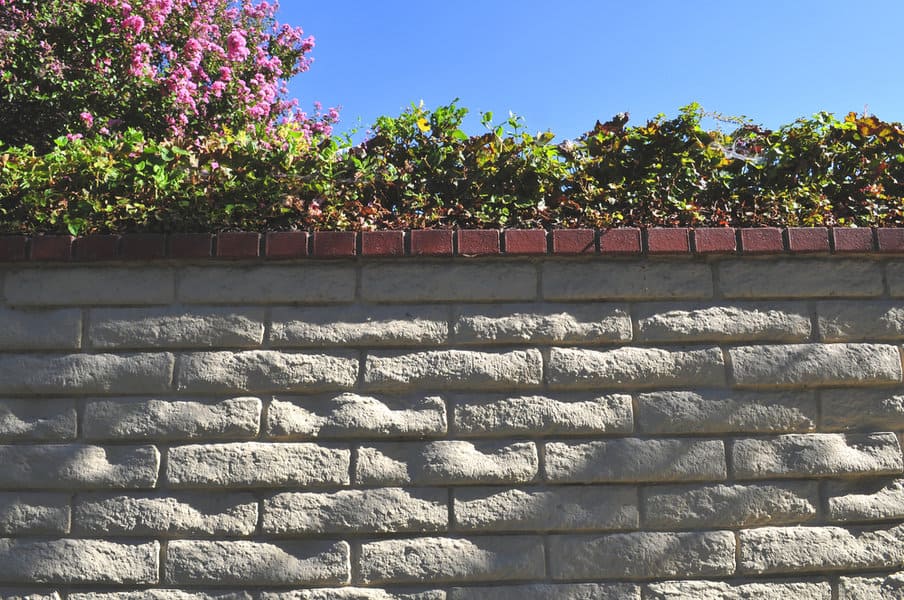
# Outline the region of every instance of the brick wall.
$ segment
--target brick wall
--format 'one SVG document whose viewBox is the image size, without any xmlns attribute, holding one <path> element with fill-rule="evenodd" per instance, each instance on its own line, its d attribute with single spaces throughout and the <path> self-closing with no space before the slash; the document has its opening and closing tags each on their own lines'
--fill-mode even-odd
<svg viewBox="0 0 904 600">
<path fill-rule="evenodd" d="M 904 335 L 904 262 L 895 256 L 870 252 L 847 255 L 579 257 L 297 260 L 285 262 L 0 263 L 0 598 L 95 600 L 509 599 L 622 600 L 796 599 L 845 600 L 904 598 L 904 498 L 900 439 L 904 428 L 901 345 Z"/>
</svg>

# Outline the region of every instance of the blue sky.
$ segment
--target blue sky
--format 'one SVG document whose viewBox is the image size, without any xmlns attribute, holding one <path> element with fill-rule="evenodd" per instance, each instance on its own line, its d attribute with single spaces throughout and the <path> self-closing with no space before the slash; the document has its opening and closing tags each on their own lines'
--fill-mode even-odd
<svg viewBox="0 0 904 600">
<path fill-rule="evenodd" d="M 904 78 L 900 64 L 904 53 L 904 3 L 900 0 L 727 0 L 558 0 L 466 0 L 446 1 L 366 0 L 311 3 L 300 0 L 281 0 L 280 20 L 302 27 L 317 39 L 313 67 L 290 82 L 290 92 L 307 108 L 317 99 L 327 106 L 342 105 L 342 132 L 361 124 L 362 131 L 381 114 L 398 114 L 411 103 L 423 100 L 428 109 L 456 99 L 473 111 L 467 129 L 479 131 L 478 111 L 492 111 L 500 118 L 511 110 L 525 118 L 529 131 L 552 129 L 561 138 L 573 138 L 616 113 L 628 110 L 635 125 L 661 112 L 672 115 L 683 105 L 696 100 L 707 110 L 729 115 L 745 115 L 771 128 L 824 109 L 839 115 L 867 110 L 887 120 L 904 121 Z"/>
</svg>

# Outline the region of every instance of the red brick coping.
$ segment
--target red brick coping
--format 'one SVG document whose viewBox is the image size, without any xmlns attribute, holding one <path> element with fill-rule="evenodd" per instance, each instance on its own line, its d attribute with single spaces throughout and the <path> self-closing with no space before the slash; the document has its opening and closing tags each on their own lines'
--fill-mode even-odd
<svg viewBox="0 0 904 600">
<path fill-rule="evenodd" d="M 568 255 L 635 256 L 645 255 L 796 254 L 904 253 L 904 229 L 892 228 L 677 228 L 565 229 L 548 231 L 540 229 L 478 230 L 431 230 L 352 232 L 323 231 L 313 232 L 230 232 L 215 234 L 144 234 L 73 236 L 51 235 L 0 235 L 0 262 L 29 261 L 87 261 L 181 259 L 272 259 L 427 256 L 446 257 Z"/>
</svg>

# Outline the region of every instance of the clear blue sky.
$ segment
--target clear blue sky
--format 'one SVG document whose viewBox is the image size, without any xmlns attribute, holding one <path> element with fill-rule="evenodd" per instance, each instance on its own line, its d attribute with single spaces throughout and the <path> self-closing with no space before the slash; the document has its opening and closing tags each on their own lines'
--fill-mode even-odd
<svg viewBox="0 0 904 600">
<path fill-rule="evenodd" d="M 356 126 L 360 117 L 363 130 L 381 114 L 396 114 L 422 98 L 429 109 L 457 98 L 473 112 L 467 129 L 478 132 L 478 111 L 494 111 L 499 118 L 510 110 L 524 117 L 531 131 L 551 129 L 561 138 L 573 138 L 616 113 L 628 110 L 635 125 L 661 112 L 672 116 L 681 105 L 697 100 L 707 110 L 733 115 L 746 115 L 771 128 L 824 109 L 840 115 L 865 109 L 887 120 L 904 121 L 904 78 L 900 64 L 904 55 L 904 1 L 900 0 L 557 0 L 419 0 L 376 0 L 313 2 L 281 0 L 280 20 L 302 27 L 316 38 L 313 67 L 290 82 L 290 92 L 307 108 L 315 101 L 342 107 L 341 132 Z"/>
</svg>

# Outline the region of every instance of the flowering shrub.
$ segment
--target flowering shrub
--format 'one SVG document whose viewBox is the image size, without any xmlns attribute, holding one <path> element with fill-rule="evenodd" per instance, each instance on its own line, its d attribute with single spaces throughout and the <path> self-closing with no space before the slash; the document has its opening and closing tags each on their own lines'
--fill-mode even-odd
<svg viewBox="0 0 904 600">
<path fill-rule="evenodd" d="M 279 122 L 292 121 L 309 135 L 326 134 L 339 115 L 333 110 L 325 117 L 309 117 L 298 109 L 297 102 L 285 100 L 286 80 L 308 68 L 314 41 L 298 28 L 276 23 L 277 4 L 261 0 L 9 0 L 0 0 L 0 141 L 13 146 L 31 145 L 43 152 L 51 148 L 54 138 L 105 135 L 133 128 L 152 138 L 194 139 L 223 131 L 247 129 L 271 133 Z"/>
<path fill-rule="evenodd" d="M 417 105 L 396 118 L 379 118 L 369 139 L 357 145 L 335 137 L 312 135 L 293 122 L 223 131 L 182 143 L 172 139 L 156 139 L 132 128 L 114 136 L 59 137 L 45 154 L 28 147 L 0 146 L 0 232 L 216 231 L 226 229 L 383 229 L 425 227 L 547 227 L 827 225 L 832 226 L 904 226 L 904 128 L 872 116 L 848 115 L 842 121 L 823 112 L 772 131 L 741 121 L 730 134 L 702 129 L 702 110 L 694 105 L 683 108 L 675 119 L 661 117 L 630 127 L 626 114 L 597 125 L 578 139 L 555 144 L 552 132 L 530 134 L 516 116 L 494 125 L 491 115 L 484 115 L 485 134 L 467 135 L 460 127 L 466 111 L 454 104 L 429 111 Z"/>
</svg>

